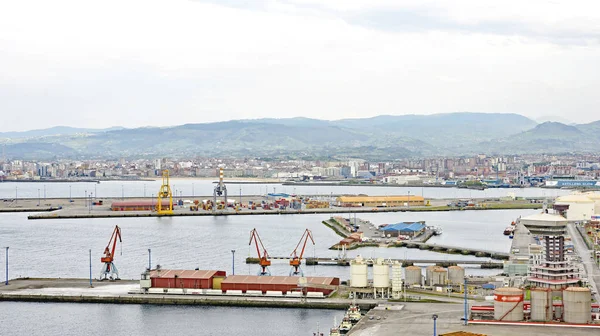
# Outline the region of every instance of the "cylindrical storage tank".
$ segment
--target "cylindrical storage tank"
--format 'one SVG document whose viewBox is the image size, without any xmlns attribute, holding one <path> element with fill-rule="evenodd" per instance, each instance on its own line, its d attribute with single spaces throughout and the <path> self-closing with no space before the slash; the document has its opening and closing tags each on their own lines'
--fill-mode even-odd
<svg viewBox="0 0 600 336">
<path fill-rule="evenodd" d="M 389 266 L 382 258 L 378 258 L 376 262 L 374 263 L 373 268 L 373 288 L 388 288 L 390 285 Z"/>
<path fill-rule="evenodd" d="M 591 293 L 589 288 L 577 287 L 570 287 L 563 291 L 564 320 L 564 322 L 569 323 L 587 324 L 591 322 Z"/>
<path fill-rule="evenodd" d="M 368 271 L 367 264 L 361 256 L 357 256 L 354 260 L 352 260 L 350 264 L 351 278 L 351 283 L 350 283 L 352 287 L 368 287 Z"/>
<path fill-rule="evenodd" d="M 440 267 L 435 269 L 434 269 L 432 273 L 432 277 L 430 285 L 432 286 L 437 285 L 446 285 L 447 283 L 447 273 L 446 269 Z"/>
<path fill-rule="evenodd" d="M 426 274 L 425 281 L 426 285 L 430 286 L 432 285 L 432 281 L 433 271 L 438 268 L 440 267 L 435 265 L 431 265 L 426 267 Z"/>
<path fill-rule="evenodd" d="M 548 289 L 537 288 L 531 290 L 530 294 L 531 300 L 531 304 L 530 308 L 531 312 L 530 319 L 533 321 L 551 321 L 553 316 L 553 305 L 551 291 Z"/>
<path fill-rule="evenodd" d="M 524 318 L 523 302 L 524 296 L 523 289 L 504 287 L 494 290 L 494 316 L 495 320 L 508 321 L 522 321 Z"/>
<path fill-rule="evenodd" d="M 459 266 L 450 266 L 448 269 L 448 279 L 451 284 L 463 284 L 464 282 L 465 272 L 464 268 L 463 268 Z"/>
<path fill-rule="evenodd" d="M 405 268 L 405 283 L 408 285 L 421 285 L 422 277 L 422 272 L 420 267 L 416 266 L 409 266 Z"/>
</svg>

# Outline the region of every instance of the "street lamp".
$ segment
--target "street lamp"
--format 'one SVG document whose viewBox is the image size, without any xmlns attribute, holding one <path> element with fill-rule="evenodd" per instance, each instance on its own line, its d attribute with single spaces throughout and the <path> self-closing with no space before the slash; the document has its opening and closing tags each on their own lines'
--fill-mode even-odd
<svg viewBox="0 0 600 336">
<path fill-rule="evenodd" d="M 438 317 L 437 313 L 432 315 L 433 323 L 433 336 L 437 336 L 436 321 Z"/>
<path fill-rule="evenodd" d="M 6 278 L 5 285 L 8 285 L 9 283 L 9 248 L 7 245 L 6 250 L 5 256 L 6 260 Z"/>
<path fill-rule="evenodd" d="M 233 249 L 231 250 L 232 254 L 232 275 L 235 275 L 235 249 Z"/>
<path fill-rule="evenodd" d="M 72 201 L 71 184 L 70 186 L 69 184 L 69 201 Z"/>
<path fill-rule="evenodd" d="M 44 198 L 46 201 L 46 186 L 44 183 L 43 188 L 43 192 Z"/>
<path fill-rule="evenodd" d="M 89 278 L 90 288 L 93 288 L 92 279 L 92 262 L 91 249 L 89 249 Z"/>
</svg>

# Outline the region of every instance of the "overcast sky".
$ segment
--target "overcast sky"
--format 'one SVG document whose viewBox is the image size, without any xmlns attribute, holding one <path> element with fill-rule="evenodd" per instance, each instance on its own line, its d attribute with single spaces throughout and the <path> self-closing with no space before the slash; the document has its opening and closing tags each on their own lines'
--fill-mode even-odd
<svg viewBox="0 0 600 336">
<path fill-rule="evenodd" d="M 209 1 L 159 0 L 49 1 L 0 1 L 0 131 L 16 131 L 61 125 L 96 128 L 114 126 L 162 126 L 246 118 L 302 116 L 325 119 L 334 119 L 391 114 L 428 114 L 460 111 L 483 112 L 515 112 L 535 119 L 549 115 L 579 123 L 600 120 L 600 1 L 474 0 L 463 1 L 389 0 L 215 0 Z"/>
</svg>

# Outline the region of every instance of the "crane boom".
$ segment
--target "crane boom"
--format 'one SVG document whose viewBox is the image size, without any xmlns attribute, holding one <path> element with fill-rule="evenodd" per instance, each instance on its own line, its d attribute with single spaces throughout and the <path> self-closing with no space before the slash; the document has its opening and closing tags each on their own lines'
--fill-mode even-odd
<svg viewBox="0 0 600 336">
<path fill-rule="evenodd" d="M 270 275 L 270 273 L 267 268 L 267 267 L 271 265 L 271 261 L 269 260 L 269 256 L 267 251 L 263 244 L 261 239 L 255 227 L 250 233 L 250 238 L 249 245 L 252 245 L 253 240 L 254 241 L 261 268 L 259 275 Z M 260 252 L 262 247 L 262 253 Z"/>
<path fill-rule="evenodd" d="M 308 229 L 306 229 L 293 252 L 291 254 L 290 265 L 294 268 L 290 271 L 290 275 L 302 275 L 302 272 L 300 268 L 302 258 L 305 251 L 306 245 L 309 239 L 315 246 L 314 238 L 313 240 L 312 232 Z M 297 251 L 302 243 L 302 247 L 299 257 Z"/>
<path fill-rule="evenodd" d="M 120 227 L 117 224 L 114 229 L 110 239 L 104 251 L 104 256 L 100 258 L 103 265 L 104 263 L 100 277 L 100 280 L 111 279 L 119 280 L 119 278 L 117 269 L 113 262 L 114 260 L 115 252 L 117 241 L 122 242 L 121 231 Z"/>
</svg>

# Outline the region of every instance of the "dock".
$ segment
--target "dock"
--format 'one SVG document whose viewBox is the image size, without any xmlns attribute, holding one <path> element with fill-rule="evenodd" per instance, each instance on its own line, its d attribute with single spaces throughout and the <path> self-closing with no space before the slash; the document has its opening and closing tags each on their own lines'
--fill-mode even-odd
<svg viewBox="0 0 600 336">
<path fill-rule="evenodd" d="M 442 266 L 450 266 L 459 264 L 470 265 L 479 265 L 483 268 L 503 268 L 503 263 L 499 261 L 487 260 L 458 260 L 436 259 L 391 259 L 386 259 L 386 261 L 397 262 L 401 263 L 403 266 L 407 266 L 415 264 L 434 264 Z M 332 258 L 311 257 L 305 258 L 306 262 L 306 265 L 321 265 L 344 266 L 350 266 L 350 259 L 344 258 Z M 245 262 L 248 264 L 258 264 L 258 258 L 247 257 Z M 280 260 L 289 261 L 291 257 L 270 257 L 271 260 Z M 375 260 L 367 259 L 366 262 L 368 266 L 372 266 Z"/>
</svg>

